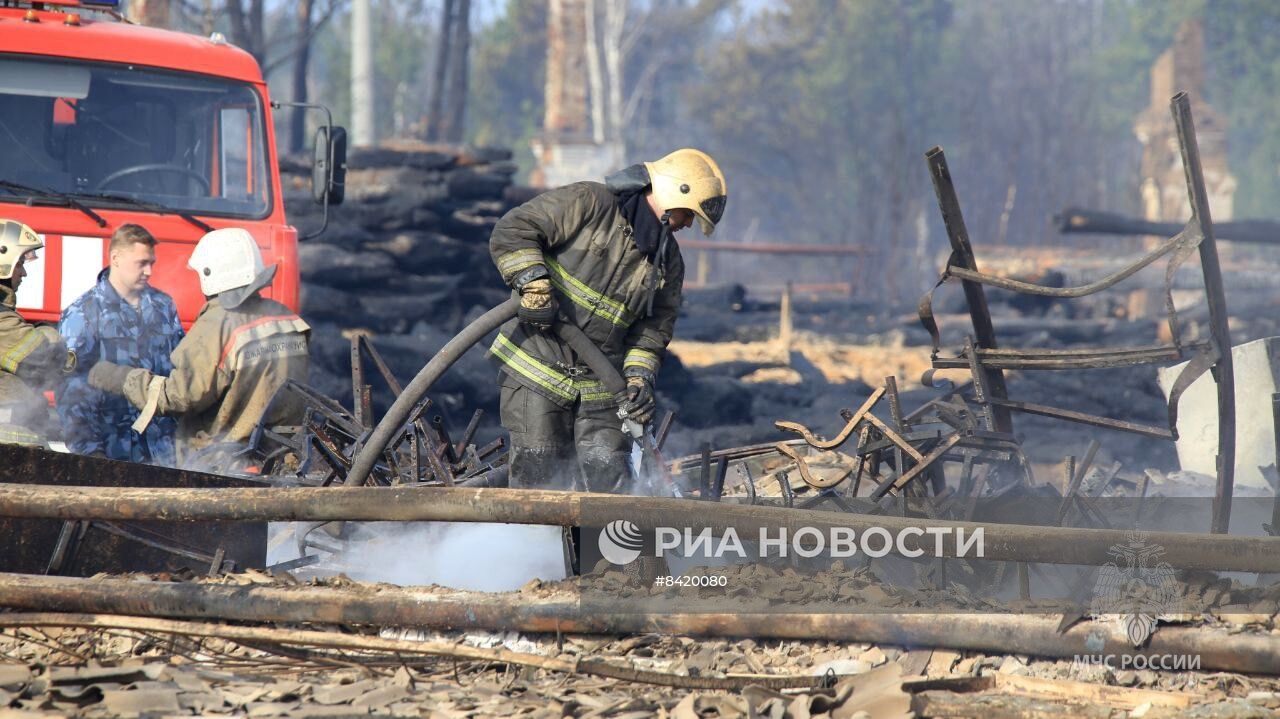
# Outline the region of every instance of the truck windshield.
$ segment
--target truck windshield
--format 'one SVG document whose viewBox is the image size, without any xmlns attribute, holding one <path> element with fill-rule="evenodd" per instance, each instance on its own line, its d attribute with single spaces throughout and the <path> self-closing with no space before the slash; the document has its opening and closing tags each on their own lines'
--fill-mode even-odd
<svg viewBox="0 0 1280 719">
<path fill-rule="evenodd" d="M 88 207 L 121 205 L 124 197 L 187 213 L 252 218 L 266 217 L 271 207 L 270 184 L 266 166 L 264 114 L 260 95 L 249 83 L 127 66 L 55 61 L 0 54 L 0 180 L 72 196 Z M 0 193 L 0 203 L 27 200 L 19 193 Z"/>
</svg>

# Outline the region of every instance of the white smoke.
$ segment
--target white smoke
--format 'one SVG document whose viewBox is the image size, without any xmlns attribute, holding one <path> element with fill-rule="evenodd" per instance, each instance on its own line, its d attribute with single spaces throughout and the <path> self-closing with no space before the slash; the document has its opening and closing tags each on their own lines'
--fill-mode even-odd
<svg viewBox="0 0 1280 719">
<path fill-rule="evenodd" d="M 298 578 L 343 574 L 355 580 L 411 586 L 432 584 L 454 588 L 483 591 L 508 591 L 517 589 L 535 578 L 550 581 L 566 578 L 564 544 L 560 527 L 482 523 L 403 522 L 348 522 L 344 538 L 334 538 L 319 528 L 309 534 L 307 554 L 321 556 L 321 562 L 290 571 Z M 299 558 L 293 523 L 273 523 L 269 524 L 268 565 Z"/>
</svg>

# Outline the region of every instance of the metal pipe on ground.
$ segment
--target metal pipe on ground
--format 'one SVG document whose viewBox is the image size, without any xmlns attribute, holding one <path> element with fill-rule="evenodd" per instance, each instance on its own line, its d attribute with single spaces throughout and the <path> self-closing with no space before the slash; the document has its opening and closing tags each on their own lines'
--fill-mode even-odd
<svg viewBox="0 0 1280 719">
<path fill-rule="evenodd" d="M 694 502 L 680 499 L 550 491 L 445 487 L 249 488 L 195 489 L 88 487 L 0 484 L 0 517 L 68 519 L 191 521 L 203 520 L 302 521 L 459 521 L 578 526 L 607 517 L 624 517 L 642 529 L 661 527 L 709 527 L 714 533 L 733 528 L 741 538 L 756 538 L 762 529 L 786 528 L 790 537 L 802 526 L 827 532 L 836 527 L 852 528 L 858 535 L 876 526 L 893 534 L 939 527 L 944 557 L 957 557 L 958 545 L 982 532 L 982 559 L 1101 566 L 1113 561 L 1112 548 L 1128 539 L 1125 531 L 1043 526 L 962 522 L 888 516 L 857 515 L 819 510 Z M 1219 571 L 1280 572 L 1280 538 L 1162 532 L 1150 532 L 1147 540 L 1164 548 L 1164 558 L 1173 568 Z M 904 541 L 909 552 L 918 547 L 932 557 L 933 541 L 926 532 L 923 541 Z"/>
<path fill-rule="evenodd" d="M 1067 658 L 1081 656 L 1173 657 L 1198 662 L 1200 669 L 1280 676 L 1280 638 L 1264 635 L 1233 634 L 1217 629 L 1168 626 L 1160 628 L 1142 649 L 1134 649 L 1119 623 L 1085 622 L 1059 633 L 1057 616 L 954 614 L 789 614 L 781 620 L 778 614 L 647 614 L 632 612 L 584 612 L 575 599 L 544 599 L 517 593 L 501 595 L 459 591 L 380 587 L 374 592 L 369 589 L 207 585 L 114 579 L 78 579 L 32 575 L 0 574 L 0 606 L 14 609 L 246 621 L 419 627 L 460 630 L 504 630 L 536 633 L 625 634 L 659 633 L 680 635 L 858 642 Z"/>
</svg>

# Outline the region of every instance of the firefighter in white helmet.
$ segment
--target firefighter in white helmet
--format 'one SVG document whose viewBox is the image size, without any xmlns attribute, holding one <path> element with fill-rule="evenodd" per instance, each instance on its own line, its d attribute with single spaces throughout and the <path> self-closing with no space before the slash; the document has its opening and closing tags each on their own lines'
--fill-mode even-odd
<svg viewBox="0 0 1280 719">
<path fill-rule="evenodd" d="M 58 386 L 75 367 L 75 354 L 70 352 L 54 326 L 34 326 L 16 312 L 16 293 L 27 271 L 25 265 L 44 244 L 31 228 L 18 221 L 0 219 L 0 442 L 39 445 L 44 443 L 49 421 L 49 406 L 41 392 Z"/>
<path fill-rule="evenodd" d="M 141 411 L 137 425 L 143 425 L 156 413 L 178 416 L 177 449 L 180 463 L 190 466 L 192 454 L 214 443 L 243 443 L 263 418 L 270 424 L 298 424 L 304 409 L 295 401 L 271 402 L 278 389 L 291 379 L 304 383 L 308 369 L 309 326 L 287 307 L 260 294 L 273 280 L 277 266 L 264 267 L 260 251 L 248 230 L 227 227 L 207 233 L 197 245 L 187 266 L 196 272 L 207 301 L 188 333 L 171 354 L 173 370 L 167 377 L 154 375 L 150 371 L 103 362 L 96 363 L 88 375 L 91 386 L 123 395 Z"/>
<path fill-rule="evenodd" d="M 569 322 L 582 330 L 622 371 L 628 386 L 627 417 L 646 425 L 654 415 L 654 383 L 673 330 L 681 300 L 684 264 L 672 233 L 698 222 L 708 236 L 723 216 L 727 193 L 724 175 L 712 157 L 696 149 L 680 149 L 656 161 L 633 165 L 598 182 L 579 182 L 544 193 L 507 213 L 496 225 L 490 240 L 491 255 L 504 281 L 521 297 L 518 317 L 503 327 L 490 350 L 502 370 L 500 400 L 501 422 L 511 435 L 510 486 L 626 492 L 630 477 L 630 442 L 621 430 L 614 399 L 552 330 L 556 322 Z"/>
</svg>

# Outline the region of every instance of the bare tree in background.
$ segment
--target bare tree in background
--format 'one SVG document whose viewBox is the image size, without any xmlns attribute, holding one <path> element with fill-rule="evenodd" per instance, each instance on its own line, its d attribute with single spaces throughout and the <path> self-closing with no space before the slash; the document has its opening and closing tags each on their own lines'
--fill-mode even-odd
<svg viewBox="0 0 1280 719">
<path fill-rule="evenodd" d="M 214 32 L 215 22 L 215 0 L 202 0 L 203 4 L 201 16 L 201 35 L 208 37 Z"/>
<path fill-rule="evenodd" d="M 590 90 L 589 100 L 593 140 L 598 144 L 609 142 L 622 142 L 623 113 L 622 88 L 625 81 L 623 73 L 625 52 L 622 41 L 622 29 L 627 13 L 627 0 L 586 0 L 586 53 Z"/>
<path fill-rule="evenodd" d="M 444 0 L 442 7 L 442 19 L 433 82 L 428 106 L 427 141 L 462 142 L 464 135 L 469 66 L 471 0 Z"/>
<path fill-rule="evenodd" d="M 461 143 L 464 137 L 469 67 L 471 0 L 456 0 L 457 8 L 452 29 L 451 56 L 449 66 L 449 78 L 446 104 L 445 121 L 441 128 L 441 139 L 454 143 Z"/>
<path fill-rule="evenodd" d="M 304 103 L 308 102 L 308 87 L 307 78 L 313 33 L 314 0 L 299 0 L 296 10 L 297 34 L 292 76 L 293 84 L 293 98 L 295 102 Z M 305 147 L 306 119 L 306 108 L 293 108 L 289 128 L 289 152 L 299 152 Z"/>
<path fill-rule="evenodd" d="M 226 8 L 229 20 L 232 42 L 252 55 L 261 66 L 266 61 L 265 23 L 265 0 L 250 0 L 247 9 L 243 0 L 226 0 Z"/>
<path fill-rule="evenodd" d="M 131 21 L 148 26 L 162 28 L 171 28 L 170 0 L 131 0 L 128 5 L 127 16 Z"/>
<path fill-rule="evenodd" d="M 439 140 L 440 121 L 444 102 L 444 91 L 452 38 L 450 26 L 456 0 L 442 0 L 442 19 L 430 95 L 428 105 L 428 118 L 426 130 L 426 139 L 430 141 Z"/>
<path fill-rule="evenodd" d="M 603 0 L 605 5 L 604 20 L 603 47 L 605 74 L 608 79 L 607 100 L 607 114 L 607 133 L 610 139 L 622 141 L 623 113 L 623 103 L 624 65 L 625 55 L 622 40 L 622 33 L 627 13 L 627 0 Z"/>
<path fill-rule="evenodd" d="M 593 141 L 597 144 L 603 144 L 606 139 L 605 104 L 601 100 L 604 96 L 604 74 L 598 31 L 598 13 L 596 0 L 585 0 L 585 41 L 586 65 L 589 89 L 589 106 Z"/>
</svg>

